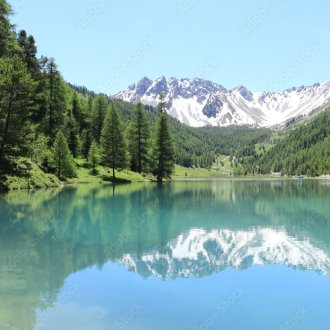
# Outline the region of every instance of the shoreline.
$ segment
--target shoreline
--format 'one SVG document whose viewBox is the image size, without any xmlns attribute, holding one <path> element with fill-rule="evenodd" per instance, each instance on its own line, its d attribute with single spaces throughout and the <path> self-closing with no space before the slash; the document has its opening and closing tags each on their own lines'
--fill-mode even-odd
<svg viewBox="0 0 330 330">
<path fill-rule="evenodd" d="M 241 176 L 229 177 L 225 176 L 213 177 L 175 177 L 170 180 L 163 181 L 163 184 L 167 184 L 173 182 L 198 182 L 225 181 L 223 182 L 234 181 L 240 182 L 249 181 L 262 181 L 266 182 L 275 181 L 290 181 L 294 182 L 315 181 L 330 181 L 330 175 L 325 175 L 317 177 L 307 177 L 303 178 L 287 177 L 263 176 Z M 26 187 L 6 189 L 7 188 L 0 187 L 0 195 L 15 191 L 31 191 L 40 190 L 57 189 L 61 189 L 72 186 L 79 185 L 120 185 L 140 183 L 153 183 L 157 184 L 157 181 L 145 179 L 146 180 L 119 180 L 115 184 L 109 180 L 90 180 L 92 181 L 75 179 L 68 182 L 61 181 L 60 184 L 44 187 L 32 187 L 28 188 Z"/>
</svg>

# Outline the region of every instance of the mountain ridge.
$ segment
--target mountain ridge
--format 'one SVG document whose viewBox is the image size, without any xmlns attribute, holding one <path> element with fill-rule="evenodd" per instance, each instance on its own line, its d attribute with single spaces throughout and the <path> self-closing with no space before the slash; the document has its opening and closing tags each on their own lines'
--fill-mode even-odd
<svg viewBox="0 0 330 330">
<path fill-rule="evenodd" d="M 190 79 L 186 78 L 180 79 L 162 76 L 154 81 L 145 76 L 137 83 L 131 85 L 125 90 L 113 95 L 113 98 L 133 103 L 141 102 L 146 105 L 157 107 L 158 96 L 161 91 L 164 95 L 169 114 L 186 125 L 195 127 L 210 126 L 246 125 L 254 127 L 269 127 L 280 125 L 293 118 L 307 116 L 315 109 L 323 106 L 330 101 L 330 82 L 318 83 L 308 86 L 293 87 L 280 92 L 253 92 L 243 85 L 238 86 L 232 89 L 227 89 L 223 86 L 208 80 L 197 78 Z"/>
</svg>

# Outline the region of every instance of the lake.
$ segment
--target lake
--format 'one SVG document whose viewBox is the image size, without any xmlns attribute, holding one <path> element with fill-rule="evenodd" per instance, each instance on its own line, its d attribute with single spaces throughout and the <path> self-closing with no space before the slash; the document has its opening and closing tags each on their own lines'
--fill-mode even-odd
<svg viewBox="0 0 330 330">
<path fill-rule="evenodd" d="M 158 329 L 176 329 L 283 330 L 296 329 L 329 330 L 330 323 L 330 181 L 289 181 L 275 180 L 215 181 L 183 181 L 159 185 L 146 183 L 112 186 L 71 186 L 61 189 L 27 192 L 15 192 L 0 196 L 0 330 L 86 329 L 100 330 L 123 329 L 145 330 Z"/>
</svg>

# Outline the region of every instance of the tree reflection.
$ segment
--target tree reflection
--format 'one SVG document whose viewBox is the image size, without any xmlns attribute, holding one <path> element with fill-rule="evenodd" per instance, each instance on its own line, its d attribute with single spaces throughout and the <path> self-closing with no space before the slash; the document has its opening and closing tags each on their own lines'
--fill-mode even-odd
<svg viewBox="0 0 330 330">
<path fill-rule="evenodd" d="M 94 265 L 100 268 L 109 261 L 123 263 L 131 270 L 138 272 L 143 277 L 154 275 L 164 278 L 170 277 L 205 276 L 230 266 L 235 267 L 219 242 L 223 234 L 234 249 L 236 245 L 227 236 L 252 235 L 244 251 L 252 246 L 262 247 L 263 243 L 258 241 L 261 233 L 266 233 L 270 229 L 272 233 L 283 232 L 296 243 L 308 242 L 312 248 L 323 253 L 326 259 L 330 254 L 330 190 L 328 185 L 312 181 L 302 185 L 297 182 L 268 181 L 211 181 L 207 182 L 177 182 L 158 186 L 151 183 L 116 186 L 115 190 L 110 186 L 73 186 L 62 189 L 28 192 L 17 192 L 0 196 L 0 324 L 2 329 L 33 329 L 35 322 L 35 309 L 51 307 L 54 303 L 65 280 L 71 274 Z M 190 254 L 174 255 L 174 247 L 183 251 L 184 243 L 191 248 L 198 245 L 202 241 L 202 253 L 192 260 Z M 253 254 L 243 253 L 238 269 L 243 269 L 252 265 L 256 259 Z M 279 262 L 275 257 L 264 255 L 265 262 Z M 126 263 L 127 255 L 131 261 Z M 319 263 L 315 268 L 318 272 Z M 309 262 L 308 267 L 314 267 Z"/>
</svg>

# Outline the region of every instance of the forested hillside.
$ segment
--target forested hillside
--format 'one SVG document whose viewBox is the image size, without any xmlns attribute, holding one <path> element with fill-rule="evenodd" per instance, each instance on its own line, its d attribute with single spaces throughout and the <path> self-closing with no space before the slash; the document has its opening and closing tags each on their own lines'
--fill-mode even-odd
<svg viewBox="0 0 330 330">
<path fill-rule="evenodd" d="M 330 174 L 330 109 L 328 108 L 309 122 L 297 126 L 294 130 L 278 132 L 273 132 L 271 137 L 266 139 L 262 142 L 252 146 L 247 144 L 237 152 L 234 161 L 234 174 L 244 175 L 249 174 L 268 174 L 275 172 L 290 176 L 299 176 L 304 175 L 310 177 L 319 176 L 325 174 Z"/>
<path fill-rule="evenodd" d="M 311 122 L 299 127 L 290 133 L 279 143 L 262 156 L 259 160 L 256 161 L 256 165 L 260 167 L 260 172 L 264 174 L 272 172 L 281 172 L 287 175 L 299 175 L 316 176 L 330 173 L 330 108 L 319 115 Z"/>
<path fill-rule="evenodd" d="M 85 159 L 86 164 L 92 164 L 93 169 L 99 163 L 120 168 L 129 168 L 137 172 L 134 150 L 138 136 L 133 122 L 141 120 L 136 115 L 136 106 L 117 100 L 110 99 L 107 95 L 91 92 L 85 87 L 78 87 L 65 82 L 54 59 L 39 55 L 34 37 L 23 30 L 17 33 L 10 21 L 12 11 L 6 0 L 0 0 L 1 37 L 0 42 L 0 173 L 1 181 L 8 180 L 8 174 L 12 177 L 24 175 L 30 170 L 42 175 L 38 170 L 48 174 L 42 179 L 52 184 L 57 182 L 55 175 L 60 179 L 76 176 L 76 163 L 74 159 Z M 204 128 L 198 129 L 185 126 L 174 119 L 164 115 L 166 127 L 168 120 L 173 139 L 173 160 L 178 164 L 188 167 L 198 167 L 209 168 L 219 154 L 233 155 L 244 146 L 252 146 L 270 134 L 269 130 L 260 130 L 243 127 L 236 127 L 219 129 L 215 128 Z M 148 165 L 138 171 L 156 173 L 153 168 L 157 162 L 155 158 L 157 137 L 157 129 L 162 129 L 159 109 L 143 106 L 144 126 L 139 125 L 147 137 L 143 143 L 148 146 L 143 157 L 148 157 Z M 114 115 L 108 119 L 106 131 L 105 119 L 110 111 Z M 172 137 L 168 136 L 164 146 L 171 145 Z M 120 136 L 121 140 L 109 141 L 111 136 Z M 102 140 L 102 133 L 107 134 Z M 138 145 L 141 150 L 141 139 Z M 104 154 L 107 147 L 108 154 Z M 119 118 L 115 117 L 118 112 Z"/>
<path fill-rule="evenodd" d="M 77 176 L 77 162 L 90 167 L 93 173 L 97 173 L 96 169 L 99 164 L 113 169 L 113 178 L 115 174 L 114 168 L 126 168 L 139 173 L 149 173 L 159 178 L 171 177 L 174 163 L 187 167 L 211 168 L 219 155 L 228 155 L 235 175 L 258 174 L 268 174 L 273 171 L 289 175 L 304 175 L 313 176 L 330 173 L 330 111 L 326 111 L 311 122 L 294 130 L 274 145 L 271 130 L 236 126 L 219 128 L 211 127 L 195 128 L 186 126 L 175 119 L 166 115 L 166 104 L 161 102 L 158 109 L 147 106 L 131 104 L 90 91 L 85 87 L 76 86 L 65 82 L 54 59 L 39 55 L 34 37 L 23 30 L 17 33 L 10 21 L 12 13 L 10 7 L 5 0 L 0 1 L 0 183 L 14 177 L 34 174 L 38 178 L 29 178 L 32 184 L 39 179 L 55 185 L 61 180 Z M 255 145 L 273 143 L 273 147 L 261 152 Z"/>
<path fill-rule="evenodd" d="M 260 129 L 243 126 L 234 126 L 218 128 L 214 127 L 209 127 L 195 128 L 184 125 L 174 118 L 169 117 L 170 124 L 175 141 L 176 151 L 176 163 L 183 166 L 188 167 L 197 166 L 195 167 L 209 168 L 213 163 L 218 155 L 230 155 L 234 156 L 243 149 L 254 147 L 255 144 L 270 137 L 271 133 L 270 129 Z M 131 121 L 134 114 L 135 105 L 120 100 L 108 98 L 109 104 L 113 104 L 118 111 L 124 124 L 128 124 Z M 93 100 L 101 97 L 85 87 L 70 85 L 78 94 L 84 98 L 89 100 L 89 103 L 93 104 Z M 158 109 L 148 106 L 143 106 L 149 123 L 152 128 L 156 121 Z M 94 114 L 92 107 L 87 112 Z"/>
</svg>

